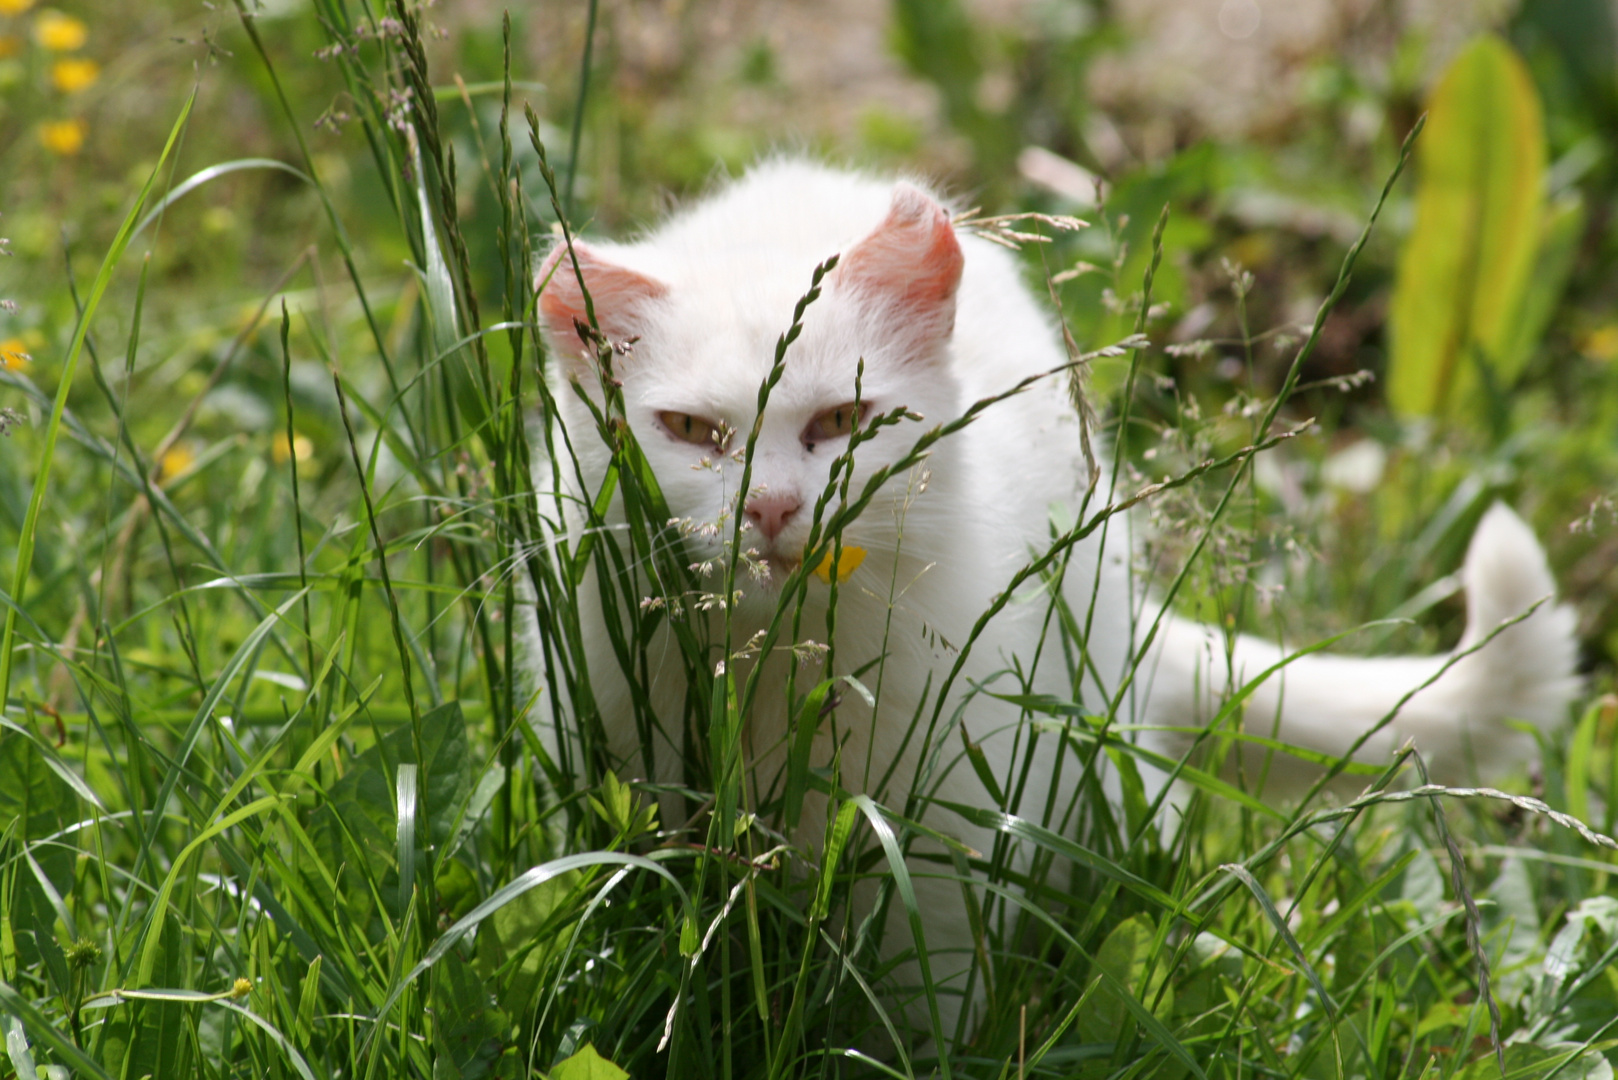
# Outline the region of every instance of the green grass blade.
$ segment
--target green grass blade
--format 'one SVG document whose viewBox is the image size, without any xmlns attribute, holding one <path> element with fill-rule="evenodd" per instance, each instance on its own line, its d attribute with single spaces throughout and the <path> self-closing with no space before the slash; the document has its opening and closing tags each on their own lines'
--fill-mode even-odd
<svg viewBox="0 0 1618 1080">
<path fill-rule="evenodd" d="M 417 778 L 418 766 L 414 764 L 400 764 L 396 774 L 397 857 L 399 870 L 399 904 L 401 912 L 407 909 L 414 890 L 416 866 L 415 851 L 416 847 L 415 838 L 418 803 Z"/>
<path fill-rule="evenodd" d="M 310 177 L 296 168 L 278 160 L 265 158 L 246 158 L 217 164 L 199 171 L 174 188 L 143 217 L 133 231 L 132 236 L 141 233 L 170 206 L 192 191 L 221 176 L 245 170 L 266 169 L 283 171 L 307 183 L 312 183 Z"/>
</svg>

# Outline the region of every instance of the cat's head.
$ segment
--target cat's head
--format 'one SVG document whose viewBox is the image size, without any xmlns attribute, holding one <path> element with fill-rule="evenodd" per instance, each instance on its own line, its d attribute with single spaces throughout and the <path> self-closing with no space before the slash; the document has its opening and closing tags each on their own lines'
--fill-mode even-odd
<svg viewBox="0 0 1618 1080">
<path fill-rule="evenodd" d="M 741 231 L 733 247 L 707 242 L 692 251 L 656 236 L 637 245 L 560 244 L 540 268 L 540 309 L 564 374 L 599 400 L 597 363 L 574 326 L 589 319 L 579 277 L 587 285 L 597 326 L 614 343 L 634 341 L 630 352 L 615 358 L 614 373 L 622 385 L 628 422 L 652 465 L 675 517 L 688 520 L 688 545 L 698 562 L 720 557 L 732 533 L 742 470 L 741 453 L 757 415 L 757 398 L 798 300 L 808 290 L 815 262 Z M 922 432 L 957 415 L 959 390 L 950 368 L 950 341 L 964 259 L 947 211 L 924 191 L 903 182 L 894 187 L 886 211 L 838 251 L 836 236 L 824 238 L 839 262 L 805 315 L 802 335 L 788 347 L 782 379 L 769 396 L 745 499 L 743 548 L 754 551 L 777 585 L 802 558 L 815 505 L 856 424 L 901 406 L 924 418 L 884 429 L 855 449 L 851 496 L 858 495 L 869 475 L 903 457 Z M 900 474 L 843 537 L 877 556 L 927 549 L 926 500 L 913 500 L 917 477 Z M 862 358 L 861 409 L 854 409 L 856 376 Z M 570 419 L 584 417 L 579 402 L 563 400 Z"/>
</svg>

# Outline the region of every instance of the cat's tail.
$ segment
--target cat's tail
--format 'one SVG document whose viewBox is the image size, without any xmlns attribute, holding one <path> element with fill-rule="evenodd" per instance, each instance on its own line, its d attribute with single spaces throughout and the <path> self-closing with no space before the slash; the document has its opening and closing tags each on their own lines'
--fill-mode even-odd
<svg viewBox="0 0 1618 1080">
<path fill-rule="evenodd" d="M 1565 724 L 1570 703 L 1578 692 L 1574 611 L 1555 602 L 1555 586 L 1543 550 L 1529 527 L 1507 507 L 1498 503 L 1484 515 L 1471 542 L 1462 572 L 1468 607 L 1467 627 L 1455 651 L 1443 656 L 1361 658 L 1322 653 L 1297 656 L 1261 684 L 1245 702 L 1242 730 L 1337 756 L 1345 755 L 1370 732 L 1354 756 L 1368 762 L 1385 762 L 1407 741 L 1415 743 L 1435 782 L 1466 783 L 1509 773 L 1535 757 L 1534 738 L 1507 721 L 1523 721 L 1544 732 Z M 1239 637 L 1227 660 L 1225 637 L 1192 621 L 1176 619 L 1165 622 L 1145 709 L 1148 723 L 1178 726 L 1208 722 L 1230 695 L 1294 653 L 1254 637 Z M 1242 746 L 1247 777 L 1267 776 L 1266 791 L 1286 794 L 1314 780 L 1319 770 L 1300 759 L 1250 743 Z M 1170 737 L 1170 745 L 1189 745 L 1189 736 Z"/>
</svg>

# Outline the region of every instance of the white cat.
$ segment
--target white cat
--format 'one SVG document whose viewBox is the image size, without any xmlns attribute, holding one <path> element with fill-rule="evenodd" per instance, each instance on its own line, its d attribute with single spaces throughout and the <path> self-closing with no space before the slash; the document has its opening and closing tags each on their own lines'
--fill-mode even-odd
<svg viewBox="0 0 1618 1080">
<path fill-rule="evenodd" d="M 744 540 L 769 578 L 740 575 L 732 641 L 738 651 L 775 612 L 784 579 L 801 561 L 815 503 L 854 426 L 901 406 L 922 417 L 884 428 L 854 451 L 852 494 L 929 430 L 980 400 L 1067 362 L 1059 335 L 1006 250 L 954 227 L 940 202 L 920 188 L 789 159 L 767 163 L 633 243 L 574 242 L 571 250 L 606 338 L 634 344 L 614 360 L 627 418 L 677 518 L 686 519 L 690 562 L 724 564 L 742 470 L 738 452 L 754 424 L 759 390 L 815 266 L 835 253 L 841 256 L 786 354 L 783 377 L 770 395 L 753 459 Z M 900 810 L 920 768 L 936 801 L 990 807 L 991 793 L 962 755 L 955 710 L 976 682 L 1003 694 L 1044 693 L 1104 715 L 1115 698 L 1117 723 L 1191 727 L 1210 720 L 1222 699 L 1287 655 L 1273 643 L 1240 637 L 1228 666 L 1222 634 L 1168 616 L 1131 689 L 1119 695 L 1158 607 L 1132 589 L 1129 523 L 1124 513 L 1074 548 L 1063 588 L 1084 635 L 1083 677 L 1076 686 L 1037 587 L 1007 604 L 973 644 L 930 739 L 936 767 L 921 757 L 937 694 L 976 622 L 1018 570 L 1051 544 L 1051 520 L 1077 520 L 1087 481 L 1078 424 L 1059 376 L 987 408 L 969 427 L 936 443 L 923 465 L 893 478 L 842 539 L 868 555 L 838 588 L 835 669 L 862 674 L 876 709 L 850 691 L 816 738 L 814 765 L 826 766 L 840 742 L 840 784 Z M 1572 612 L 1546 603 L 1412 697 L 1357 755 L 1378 763 L 1412 739 L 1438 778 L 1463 779 L 1503 772 L 1533 754 L 1532 739 L 1503 722 L 1515 718 L 1548 730 L 1561 723 L 1575 689 Z M 1441 669 L 1448 657 L 1359 659 L 1315 654 L 1298 658 L 1247 699 L 1248 730 L 1338 755 Z M 686 678 L 666 623 L 645 652 L 650 706 L 662 726 L 645 747 L 594 586 L 580 589 L 590 680 L 619 774 L 682 784 Z M 560 245 L 539 272 L 540 304 L 553 349 L 559 414 L 580 464 L 559 477 L 567 499 L 594 499 L 609 462 L 589 410 L 565 381 L 602 400 L 594 358 L 574 328 L 588 317 L 572 260 Z M 1529 529 L 1499 506 L 1483 517 L 1464 566 L 1470 618 L 1462 650 L 1555 592 L 1543 555 Z M 1060 738 L 1046 722 L 1041 736 L 1016 705 L 978 693 L 958 718 L 1006 793 L 1031 755 L 1018 812 L 1038 820 L 1049 796 L 1068 798 L 1082 768 L 1070 757 L 1057 780 Z M 946 1025 L 952 1027 L 973 945 L 959 887 L 934 866 L 915 881 Z M 780 649 L 765 659 L 764 689 L 745 725 L 743 750 L 755 805 L 781 794 L 792 725 L 783 686 L 794 655 Z M 987 853 L 995 834 L 935 805 L 917 810 L 929 825 Z M 1269 762 L 1266 793 L 1295 789 L 1317 777 L 1318 768 L 1282 753 Z M 823 640 L 829 584 L 811 580 L 802 626 L 804 636 Z M 1148 729 L 1135 735 L 1147 747 L 1176 759 L 1191 737 Z M 813 846 L 823 832 L 825 798 L 809 795 L 801 840 Z M 890 954 L 911 944 L 901 912 L 886 933 Z M 538 722 L 553 747 L 572 738 L 541 708 Z M 554 524 L 579 541 L 580 513 Z M 857 367 L 864 360 L 860 414 L 853 408 Z M 541 477 L 543 507 L 553 509 L 555 486 Z M 821 675 L 799 670 L 800 693 Z M 718 623 L 720 611 L 686 614 Z"/>
</svg>

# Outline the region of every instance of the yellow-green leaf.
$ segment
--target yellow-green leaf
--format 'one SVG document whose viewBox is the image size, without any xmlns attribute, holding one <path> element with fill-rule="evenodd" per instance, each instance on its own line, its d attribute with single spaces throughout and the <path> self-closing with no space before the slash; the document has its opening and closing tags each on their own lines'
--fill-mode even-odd
<svg viewBox="0 0 1618 1080">
<path fill-rule="evenodd" d="M 1152 957 L 1156 934 L 1152 920 L 1146 914 L 1137 914 L 1121 923 L 1111 931 L 1095 957 L 1096 974 L 1103 972 L 1114 980 L 1111 985 L 1103 985 L 1089 1011 L 1078 1018 L 1078 1029 L 1085 1040 L 1091 1042 L 1108 1042 L 1119 1038 L 1131 1020 L 1133 1012 L 1120 996 L 1127 993 L 1136 1001 L 1166 1014 L 1172 1011 L 1173 994 L 1162 989 L 1163 971 L 1152 972 Z"/>
<path fill-rule="evenodd" d="M 1443 416 L 1467 409 L 1480 388 L 1479 365 L 1487 365 L 1495 387 L 1509 387 L 1528 355 L 1514 338 L 1543 235 L 1545 148 L 1540 101 L 1523 62 L 1503 40 L 1491 35 L 1474 40 L 1450 65 L 1431 95 L 1426 128 L 1417 151 L 1419 171 L 1414 229 L 1402 251 L 1391 309 L 1390 403 L 1405 415 Z"/>
<path fill-rule="evenodd" d="M 580 1050 L 558 1065 L 550 1074 L 551 1080 L 628 1080 L 629 1074 L 600 1056 L 591 1043 L 586 1043 Z"/>
<path fill-rule="evenodd" d="M 1527 364 L 1546 332 L 1569 280 L 1585 231 L 1587 216 L 1582 196 L 1576 189 L 1563 192 L 1547 201 L 1542 217 L 1541 237 L 1536 260 L 1515 319 L 1505 333 L 1500 352 L 1500 369 L 1513 378 Z"/>
</svg>

